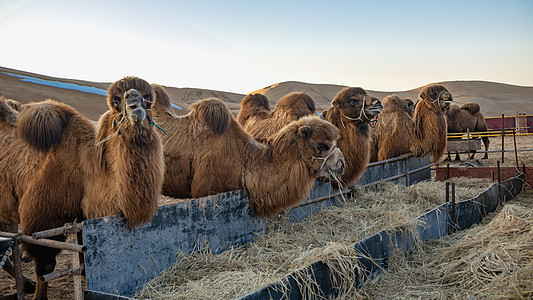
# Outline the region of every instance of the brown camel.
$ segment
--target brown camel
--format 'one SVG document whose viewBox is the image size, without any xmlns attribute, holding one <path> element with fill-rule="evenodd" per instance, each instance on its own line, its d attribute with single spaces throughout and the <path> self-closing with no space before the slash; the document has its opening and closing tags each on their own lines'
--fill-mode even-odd
<svg viewBox="0 0 533 300">
<path fill-rule="evenodd" d="M 411 135 L 410 140 L 410 145 L 411 153 L 417 157 L 422 157 L 428 154 L 432 153 L 431 161 L 437 163 L 441 161 L 446 150 L 447 133 L 447 125 L 444 110 L 453 99 L 452 95 L 444 86 L 437 84 L 430 84 L 421 89 L 419 96 L 419 100 L 416 105 L 414 116 L 414 125 L 413 129 L 405 132 Z"/>
<path fill-rule="evenodd" d="M 18 179 L 22 182 L 31 174 L 32 170 L 35 171 L 37 166 L 29 164 L 27 169 L 34 168 L 28 172 L 20 172 L 17 174 L 17 166 L 23 165 L 26 159 L 33 159 L 33 155 L 27 157 L 13 152 L 11 157 L 7 157 L 8 152 L 0 151 L 0 168 L 4 171 L 0 173 L 0 231 L 17 233 L 19 222 L 17 208 L 18 204 L 17 199 L 13 199 L 12 191 L 18 194 L 23 193 L 21 189 L 14 191 L 11 190 L 14 186 L 8 183 Z M 14 133 L 16 129 L 15 124 L 19 113 L 15 108 L 20 109 L 20 106 L 12 106 L 17 103 L 0 95 L 0 144 L 11 145 L 15 147 L 20 146 L 18 139 L 14 136 L 5 136 L 4 133 Z M 24 293 L 35 293 L 35 283 L 27 277 L 23 276 Z M 15 269 L 9 258 L 5 263 L 2 269 L 15 279 Z M 2 159 L 11 159 L 9 164 L 1 164 Z M 32 153 L 37 157 L 41 154 L 36 151 Z M 18 175 L 18 178 L 11 175 Z"/>
<path fill-rule="evenodd" d="M 449 101 L 453 100 L 451 95 L 443 86 L 434 84 L 426 86 L 422 89 L 419 95 L 420 100 L 416 103 L 415 113 L 412 119 L 409 115 L 410 107 L 408 101 L 402 99 L 396 95 L 388 96 L 383 101 L 384 108 L 383 112 L 379 116 L 375 127 L 371 131 L 373 139 L 371 161 L 383 160 L 399 156 L 410 152 L 417 157 L 422 157 L 430 153 L 433 153 L 432 162 L 439 162 L 442 158 L 446 148 L 446 120 L 444 117 L 444 109 L 449 105 Z"/>
<path fill-rule="evenodd" d="M 307 197 L 316 178 L 320 176 L 328 176 L 329 172 L 343 173 L 344 167 L 344 159 L 341 151 L 335 146 L 340 132 L 329 123 L 317 117 L 304 117 L 285 126 L 265 144 L 259 143 L 240 126 L 223 102 L 214 98 L 202 100 L 189 106 L 190 111 L 186 116 L 177 117 L 173 114 L 168 95 L 162 87 L 154 85 L 156 100 L 153 110 L 159 125 L 169 133 L 163 137 L 166 165 L 165 181 L 163 185 L 163 194 L 177 198 L 199 197 L 242 188 L 249 196 L 251 209 L 260 216 L 270 216 L 295 205 L 301 200 Z"/>
<path fill-rule="evenodd" d="M 346 163 L 346 168 L 345 172 L 341 177 L 342 185 L 351 186 L 360 178 L 369 162 L 370 156 L 370 145 L 369 122 L 381 111 L 382 107 L 378 99 L 370 96 L 364 89 L 357 87 L 348 87 L 337 93 L 333 100 L 330 108 L 322 113 L 325 119 L 337 127 L 340 131 L 341 137 L 338 142 L 338 146 L 345 155 Z"/>
<path fill-rule="evenodd" d="M 372 139 L 371 144 L 371 149 L 370 162 L 379 161 L 399 156 L 410 152 L 410 143 L 409 136 L 406 132 L 412 130 L 414 126 L 414 122 L 411 116 L 412 107 L 415 107 L 405 99 L 403 99 L 396 95 L 389 95 L 382 100 L 383 109 L 377 117 L 374 127 L 370 129 Z"/>
<path fill-rule="evenodd" d="M 270 106 L 267 97 L 262 94 L 258 93 L 253 93 L 245 96 L 241 102 L 241 107 L 237 116 L 237 121 L 243 128 L 247 127 L 249 122 L 253 122 L 258 120 L 262 120 L 268 118 L 271 112 Z"/>
<path fill-rule="evenodd" d="M 469 130 L 471 132 L 487 132 L 488 128 L 483 115 L 480 111 L 480 106 L 476 103 L 467 103 L 459 107 L 458 105 L 452 104 L 445 110 L 446 118 L 447 116 L 448 133 L 465 133 Z M 488 137 L 481 137 L 486 151 L 487 151 L 490 144 L 490 141 Z M 459 153 L 456 152 L 455 160 L 460 160 Z M 476 151 L 473 150 L 470 159 L 474 158 Z M 485 152 L 483 159 L 488 159 L 488 152 Z M 448 159 L 450 159 L 450 155 L 448 152 Z"/>
<path fill-rule="evenodd" d="M 17 137 L 13 128 L 3 129 L 0 135 L 1 143 L 9 146 L 0 153 L 1 187 L 8 187 L 7 192 L 2 191 L 1 199 L 2 223 L 19 222 L 24 234 L 30 235 L 34 232 L 62 226 L 67 222 L 79 221 L 85 218 L 94 218 L 121 213 L 126 220 L 128 228 L 132 228 L 150 220 L 156 211 L 164 175 L 164 160 L 162 143 L 158 134 L 153 130 L 148 111 L 151 107 L 153 91 L 147 81 L 134 77 L 127 77 L 112 84 L 108 91 L 107 101 L 110 110 L 102 115 L 96 128 L 88 119 L 69 106 L 52 100 L 25 105 L 17 118 Z M 25 250 L 34 259 L 37 284 L 34 299 L 46 299 L 48 284 L 39 280 L 42 276 L 53 271 L 56 263 L 55 258 L 59 250 L 25 243 Z M 57 237 L 60 241 L 65 237 Z"/>
<path fill-rule="evenodd" d="M 246 131 L 252 135 L 257 141 L 265 142 L 274 134 L 286 125 L 304 116 L 316 114 L 315 104 L 311 97 L 305 93 L 301 92 L 293 92 L 284 96 L 279 100 L 274 109 L 267 117 L 265 114 L 267 110 L 257 109 L 255 116 L 249 107 L 251 102 L 245 97 L 241 103 L 241 107 L 243 107 L 247 116 L 247 122 L 243 123 L 240 123 Z M 252 102 L 256 103 L 257 101 Z"/>
</svg>

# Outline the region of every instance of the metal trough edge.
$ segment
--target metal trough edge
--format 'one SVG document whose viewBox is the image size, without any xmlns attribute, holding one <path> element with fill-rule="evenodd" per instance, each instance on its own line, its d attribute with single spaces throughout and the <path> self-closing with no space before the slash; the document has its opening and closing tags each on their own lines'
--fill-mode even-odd
<svg viewBox="0 0 533 300">
<path fill-rule="evenodd" d="M 354 245 L 356 252 L 360 254 L 358 258 L 364 274 L 353 283 L 359 289 L 362 283 L 375 278 L 387 267 L 389 259 L 393 254 L 395 249 L 406 252 L 414 249 L 415 239 L 409 231 L 400 228 L 390 232 L 382 231 L 362 240 Z M 476 197 L 458 203 L 456 210 L 456 222 L 459 230 L 463 230 L 481 221 L 486 214 L 495 210 L 500 203 L 511 200 L 522 191 L 524 183 L 524 175 L 520 174 L 501 183 L 501 201 L 498 192 L 498 183 L 494 184 Z M 446 228 L 450 225 L 451 205 L 446 203 L 418 217 L 416 224 L 416 230 L 421 241 L 425 241 L 446 235 Z M 290 274 L 281 280 L 241 298 L 242 300 L 263 299 L 305 299 L 305 295 L 302 295 L 298 287 L 297 276 Z M 331 296 L 336 296 L 338 292 L 332 282 L 332 272 L 324 262 L 318 262 L 309 266 L 320 289 L 320 296 L 326 297 Z"/>
</svg>

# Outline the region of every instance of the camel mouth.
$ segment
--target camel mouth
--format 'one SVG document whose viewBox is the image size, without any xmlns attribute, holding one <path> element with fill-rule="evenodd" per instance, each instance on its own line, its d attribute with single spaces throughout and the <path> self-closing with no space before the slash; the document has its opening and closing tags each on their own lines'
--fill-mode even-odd
<svg viewBox="0 0 533 300">
<path fill-rule="evenodd" d="M 343 175 L 345 171 L 346 165 L 345 159 L 343 154 L 341 150 L 336 146 L 331 152 L 324 160 L 325 160 L 322 165 L 319 172 L 320 173 L 319 177 L 327 178 L 331 179 L 335 179 L 336 175 Z"/>
</svg>

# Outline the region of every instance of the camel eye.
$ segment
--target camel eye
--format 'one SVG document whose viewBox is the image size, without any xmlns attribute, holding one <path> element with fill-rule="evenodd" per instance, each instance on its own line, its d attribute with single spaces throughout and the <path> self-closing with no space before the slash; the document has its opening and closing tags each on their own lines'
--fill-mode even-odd
<svg viewBox="0 0 533 300">
<path fill-rule="evenodd" d="M 356 106 L 357 105 L 357 101 L 353 99 L 350 101 L 350 103 L 352 106 Z"/>
<path fill-rule="evenodd" d="M 118 109 L 118 107 L 121 101 L 121 98 L 117 96 L 115 96 L 112 98 L 113 106 Z"/>
<path fill-rule="evenodd" d="M 324 151 L 328 151 L 330 149 L 329 145 L 328 145 L 324 143 L 318 143 L 318 150 L 322 152 Z"/>
</svg>

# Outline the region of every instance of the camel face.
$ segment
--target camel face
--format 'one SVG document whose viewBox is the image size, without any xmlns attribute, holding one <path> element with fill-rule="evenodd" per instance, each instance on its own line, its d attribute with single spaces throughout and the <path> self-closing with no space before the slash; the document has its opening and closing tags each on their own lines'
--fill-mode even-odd
<svg viewBox="0 0 533 300">
<path fill-rule="evenodd" d="M 116 125 L 124 129 L 131 126 L 134 127 L 150 127 L 150 118 L 149 111 L 153 103 L 154 93 L 150 84 L 142 79 L 136 77 L 128 76 L 114 83 L 108 90 L 108 105 L 115 116 Z"/>
<path fill-rule="evenodd" d="M 360 88 L 347 88 L 339 93 L 332 102 L 332 105 L 340 111 L 346 118 L 363 122 L 367 122 L 380 113 L 383 107 L 377 98 L 369 96 L 366 91 Z"/>
<path fill-rule="evenodd" d="M 346 164 L 344 156 L 341 150 L 335 145 L 324 158 L 315 158 L 320 161 L 323 161 L 319 170 L 319 177 L 324 177 L 330 179 L 334 179 L 335 175 L 333 174 L 342 175 L 343 176 Z"/>
<path fill-rule="evenodd" d="M 430 106 L 434 107 L 438 110 L 443 111 L 447 109 L 453 98 L 451 94 L 443 85 L 433 84 L 422 89 L 419 95 L 419 98 Z"/>
<path fill-rule="evenodd" d="M 340 135 L 339 131 L 335 126 L 328 122 L 312 116 L 308 116 L 298 120 L 297 141 L 298 151 L 304 160 L 310 159 L 310 162 L 319 175 L 319 177 L 333 178 L 333 174 L 343 175 L 346 164 L 344 156 L 341 150 L 335 145 Z"/>
<path fill-rule="evenodd" d="M 124 95 L 124 99 L 125 99 L 127 115 L 131 123 L 139 123 L 146 119 L 146 112 L 143 105 L 143 100 L 139 92 L 134 89 L 129 89 Z"/>
</svg>

